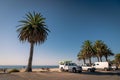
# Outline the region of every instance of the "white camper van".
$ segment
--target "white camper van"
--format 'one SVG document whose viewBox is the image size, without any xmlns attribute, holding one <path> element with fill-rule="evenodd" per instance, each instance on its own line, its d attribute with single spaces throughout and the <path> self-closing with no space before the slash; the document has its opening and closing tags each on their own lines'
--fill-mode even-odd
<svg viewBox="0 0 120 80">
<path fill-rule="evenodd" d="M 108 62 L 95 62 L 92 67 L 96 68 L 97 69 L 106 70 L 104 71 L 110 70 L 111 66 Z"/>
</svg>

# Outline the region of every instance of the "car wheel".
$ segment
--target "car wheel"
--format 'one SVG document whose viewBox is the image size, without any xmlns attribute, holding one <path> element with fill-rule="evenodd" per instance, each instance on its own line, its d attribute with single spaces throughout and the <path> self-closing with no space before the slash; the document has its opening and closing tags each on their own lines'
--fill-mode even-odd
<svg viewBox="0 0 120 80">
<path fill-rule="evenodd" d="M 79 70 L 78 73 L 81 73 L 82 71 L 83 70 Z"/>
<path fill-rule="evenodd" d="M 60 70 L 63 72 L 64 71 L 63 66 Z"/>
<path fill-rule="evenodd" d="M 95 70 L 92 70 L 92 72 L 95 72 Z"/>
<path fill-rule="evenodd" d="M 74 73 L 76 73 L 76 68 L 73 68 L 72 71 Z"/>
<path fill-rule="evenodd" d="M 108 71 L 108 69 L 106 68 L 104 68 L 104 71 Z"/>
<path fill-rule="evenodd" d="M 90 69 L 86 70 L 89 72 L 92 72 L 92 70 Z"/>
</svg>

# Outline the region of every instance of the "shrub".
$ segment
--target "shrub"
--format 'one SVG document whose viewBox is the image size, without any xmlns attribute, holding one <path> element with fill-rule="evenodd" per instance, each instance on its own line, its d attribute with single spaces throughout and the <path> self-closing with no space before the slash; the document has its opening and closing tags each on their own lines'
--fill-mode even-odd
<svg viewBox="0 0 120 80">
<path fill-rule="evenodd" d="M 13 69 L 9 71 L 9 73 L 16 72 L 21 72 L 17 69 Z"/>
</svg>

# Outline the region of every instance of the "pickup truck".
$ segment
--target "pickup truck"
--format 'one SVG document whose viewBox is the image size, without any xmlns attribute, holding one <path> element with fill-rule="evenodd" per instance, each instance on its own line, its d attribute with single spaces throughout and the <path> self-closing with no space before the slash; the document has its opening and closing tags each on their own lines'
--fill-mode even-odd
<svg viewBox="0 0 120 80">
<path fill-rule="evenodd" d="M 82 70 L 85 71 L 91 72 L 95 72 L 96 69 L 87 64 L 82 64 Z"/>
<path fill-rule="evenodd" d="M 82 72 L 82 67 L 77 65 L 78 64 L 68 61 L 63 61 L 65 62 L 60 62 L 59 67 L 60 70 L 62 71 L 75 72 L 73 73 L 80 72 L 78 73 Z"/>
</svg>

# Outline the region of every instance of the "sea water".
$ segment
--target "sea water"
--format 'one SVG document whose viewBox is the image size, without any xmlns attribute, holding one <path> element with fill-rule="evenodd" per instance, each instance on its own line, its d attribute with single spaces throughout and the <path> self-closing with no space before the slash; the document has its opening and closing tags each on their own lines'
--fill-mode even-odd
<svg viewBox="0 0 120 80">
<path fill-rule="evenodd" d="M 0 69 L 6 69 L 4 68 L 11 69 L 20 69 L 28 67 L 25 65 L 0 65 Z M 33 65 L 32 67 L 33 69 L 38 68 L 58 68 L 58 65 Z"/>
</svg>

